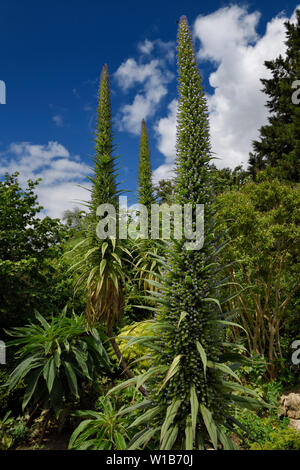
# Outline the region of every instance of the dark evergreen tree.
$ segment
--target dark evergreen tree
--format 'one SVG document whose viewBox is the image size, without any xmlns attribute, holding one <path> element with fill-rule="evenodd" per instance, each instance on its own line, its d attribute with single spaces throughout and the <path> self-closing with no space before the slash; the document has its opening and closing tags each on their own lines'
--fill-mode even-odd
<svg viewBox="0 0 300 470">
<path fill-rule="evenodd" d="M 139 153 L 138 181 L 139 186 L 138 187 L 138 202 L 145 205 L 150 212 L 151 206 L 155 201 L 153 194 L 152 176 L 150 156 L 150 151 L 148 135 L 145 121 L 143 118 L 141 128 L 141 133 Z"/>
<path fill-rule="evenodd" d="M 269 121 L 267 125 L 261 127 L 260 132 L 260 139 L 253 143 L 254 152 L 250 154 L 249 165 L 249 172 L 253 175 L 254 179 L 258 171 L 266 167 L 271 170 L 272 175 L 276 176 L 283 180 L 298 182 L 300 181 L 300 104 L 297 105 L 292 102 L 292 95 L 295 90 L 292 89 L 293 82 L 300 79 L 300 10 L 298 10 L 296 24 L 289 22 L 285 22 L 286 34 L 287 39 L 286 44 L 287 48 L 285 57 L 280 56 L 272 61 L 266 61 L 265 65 L 271 73 L 272 77 L 269 79 L 262 79 L 263 87 L 263 91 L 268 97 L 267 106 L 270 112 Z"/>
</svg>

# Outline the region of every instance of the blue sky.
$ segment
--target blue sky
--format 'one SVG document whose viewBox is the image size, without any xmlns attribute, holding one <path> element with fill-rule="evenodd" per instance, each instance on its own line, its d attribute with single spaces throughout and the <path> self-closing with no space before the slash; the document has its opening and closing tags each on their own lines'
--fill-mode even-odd
<svg viewBox="0 0 300 470">
<path fill-rule="evenodd" d="M 74 200 L 87 198 L 89 194 L 77 185 L 87 186 L 86 176 L 90 171 L 99 80 L 102 64 L 107 63 L 110 71 L 115 138 L 121 165 L 119 180 L 123 189 L 130 189 L 130 201 L 135 202 L 140 121 L 144 117 L 149 131 L 154 179 L 171 176 L 174 159 L 176 99 L 176 47 L 177 21 L 183 13 L 187 16 L 194 36 L 199 65 L 207 93 L 211 120 L 211 131 L 213 150 L 218 157 L 217 165 L 233 167 L 241 163 L 246 164 L 252 140 L 257 137 L 257 129 L 266 121 L 265 98 L 260 92 L 261 86 L 259 79 L 266 76 L 263 60 L 271 59 L 284 52 L 284 19 L 292 19 L 297 3 L 289 1 L 234 3 L 213 1 L 209 2 L 157 0 L 149 2 L 127 1 L 53 1 L 49 2 L 2 0 L 0 7 L 0 79 L 6 83 L 6 105 L 0 105 L 0 178 L 6 172 L 19 171 L 22 185 L 29 178 L 43 177 L 38 191 L 39 199 L 50 216 L 61 216 L 64 210 L 78 204 Z"/>
</svg>

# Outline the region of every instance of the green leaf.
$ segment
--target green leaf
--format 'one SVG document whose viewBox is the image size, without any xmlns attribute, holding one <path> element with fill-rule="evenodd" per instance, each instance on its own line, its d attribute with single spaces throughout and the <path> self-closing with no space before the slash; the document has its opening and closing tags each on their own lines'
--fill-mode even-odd
<svg viewBox="0 0 300 470">
<path fill-rule="evenodd" d="M 190 396 L 191 414 L 192 434 L 193 443 L 194 443 L 196 434 L 196 428 L 198 412 L 199 408 L 199 404 L 195 388 L 194 384 L 193 386 L 192 384 Z"/>
<path fill-rule="evenodd" d="M 35 311 L 35 316 L 40 323 L 41 323 L 43 327 L 47 330 L 50 328 L 50 324 L 47 322 L 43 316 L 38 313 L 40 312 Z"/>
<path fill-rule="evenodd" d="M 108 243 L 107 242 L 103 242 L 102 247 L 101 245 L 102 257 L 104 257 L 105 252 L 108 246 Z"/>
<path fill-rule="evenodd" d="M 203 297 L 202 301 L 211 302 L 213 302 L 217 304 L 221 312 L 222 312 L 221 304 L 220 303 L 218 299 L 212 298 L 206 298 L 208 297 L 204 298 Z"/>
<path fill-rule="evenodd" d="M 208 367 L 219 370 L 226 374 L 228 374 L 235 378 L 237 381 L 241 382 L 239 377 L 235 374 L 231 368 L 224 364 L 208 361 L 207 364 Z"/>
<path fill-rule="evenodd" d="M 147 408 L 150 406 L 151 406 L 152 401 L 150 400 L 143 400 L 142 402 L 136 403 L 126 408 L 121 410 L 118 412 L 118 416 L 122 416 L 126 414 L 131 413 L 136 410 L 139 409 Z"/>
<path fill-rule="evenodd" d="M 159 428 L 152 428 L 144 430 L 143 430 L 135 435 L 128 445 L 128 450 L 134 450 L 138 448 L 149 441 L 159 430 Z"/>
<path fill-rule="evenodd" d="M 232 322 L 225 320 L 214 320 L 214 322 L 222 324 L 226 326 L 232 326 L 237 327 L 241 329 L 247 334 L 248 334 L 246 330 L 240 325 L 234 322 Z"/>
<path fill-rule="evenodd" d="M 177 355 L 172 362 L 172 363 L 168 371 L 160 388 L 158 392 L 159 393 L 166 384 L 171 377 L 175 375 L 178 370 L 179 366 L 180 358 L 181 360 L 182 355 Z"/>
<path fill-rule="evenodd" d="M 41 358 L 35 355 L 34 355 L 27 358 L 20 363 L 13 371 L 9 377 L 7 383 L 5 384 L 9 387 L 9 391 L 10 390 L 15 387 L 18 383 L 20 383 L 30 370 L 35 368 L 39 366 L 41 363 Z"/>
<path fill-rule="evenodd" d="M 207 358 L 205 351 L 200 342 L 197 339 L 196 344 L 196 346 L 201 358 L 203 364 L 204 376 L 206 377 Z"/>
<path fill-rule="evenodd" d="M 161 446 L 160 445 L 160 450 L 170 450 L 172 449 L 174 444 L 176 441 L 178 433 L 178 427 L 177 425 L 169 429 L 169 432 L 165 438 Z"/>
<path fill-rule="evenodd" d="M 175 418 L 182 401 L 181 399 L 177 399 L 177 400 L 173 402 L 169 405 L 167 409 L 165 418 L 161 428 L 160 441 L 161 442 L 162 442 L 170 426 L 173 422 Z"/>
<path fill-rule="evenodd" d="M 128 428 L 128 429 L 134 427 L 147 423 L 147 424 L 151 423 L 151 420 L 158 414 L 160 410 L 160 406 L 157 406 L 147 411 L 136 419 Z"/>
<path fill-rule="evenodd" d="M 80 433 L 85 430 L 90 423 L 93 423 L 94 420 L 90 419 L 89 420 L 85 420 L 80 423 L 77 427 L 72 434 L 69 442 L 68 449 L 70 449 L 74 448 L 74 444 L 76 443 L 76 440 Z"/>
<path fill-rule="evenodd" d="M 32 372 L 28 378 L 28 382 L 26 390 L 24 396 L 22 404 L 22 408 L 23 412 L 32 397 L 35 391 L 38 381 L 43 369 L 44 368 L 40 367 L 36 369 L 32 371 Z"/>
<path fill-rule="evenodd" d="M 71 363 L 66 361 L 63 361 L 64 369 L 65 367 L 66 376 L 68 381 L 69 387 L 72 393 L 78 398 L 79 398 L 78 390 L 77 381 L 76 375 L 74 371 Z"/>
<path fill-rule="evenodd" d="M 228 395 L 228 399 L 233 401 L 238 406 L 241 408 L 245 408 L 251 410 L 255 410 L 263 408 L 269 408 L 273 406 L 271 406 L 262 401 L 255 400 L 254 398 L 248 397 L 244 397 L 232 394 Z"/>
<path fill-rule="evenodd" d="M 182 313 L 181 311 L 179 322 L 178 320 L 178 324 L 177 326 L 178 328 L 180 324 L 183 320 L 188 314 L 188 312 L 183 311 Z"/>
<path fill-rule="evenodd" d="M 102 261 L 100 263 L 100 276 L 102 276 L 105 269 L 107 263 L 107 259 L 102 259 Z"/>
<path fill-rule="evenodd" d="M 213 420 L 211 412 L 202 404 L 200 404 L 200 409 L 206 428 L 211 439 L 213 445 L 216 450 L 217 450 L 217 429 Z"/>
<path fill-rule="evenodd" d="M 126 443 L 124 438 L 122 434 L 116 431 L 114 433 L 114 440 L 116 445 L 116 449 L 119 450 L 125 450 L 126 448 Z"/>
<path fill-rule="evenodd" d="M 222 429 L 218 428 L 218 431 L 219 439 L 223 446 L 224 450 L 237 450 L 238 448 L 234 442 L 224 433 Z"/>
<path fill-rule="evenodd" d="M 49 393 L 51 393 L 51 392 L 55 378 L 56 372 L 55 361 L 53 357 L 51 357 L 47 362 L 44 367 L 43 370 L 43 375 L 46 382 Z"/>
<path fill-rule="evenodd" d="M 194 442 L 193 434 L 192 423 L 190 415 L 188 415 L 186 420 L 185 435 L 185 450 L 193 450 L 193 440 Z"/>
</svg>

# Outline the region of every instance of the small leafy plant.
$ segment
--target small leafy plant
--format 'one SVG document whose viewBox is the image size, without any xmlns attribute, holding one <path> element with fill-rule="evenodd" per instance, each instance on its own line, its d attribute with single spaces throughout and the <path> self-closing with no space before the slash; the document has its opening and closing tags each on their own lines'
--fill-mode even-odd
<svg viewBox="0 0 300 470">
<path fill-rule="evenodd" d="M 9 428 L 12 422 L 13 422 L 13 418 L 11 417 L 10 416 L 11 412 L 9 410 L 5 415 L 3 419 L 0 419 L 0 450 L 8 450 L 13 444 L 13 440 L 12 436 L 10 436 L 9 432 Z"/>
<path fill-rule="evenodd" d="M 90 410 L 84 411 L 76 411 L 71 415 L 86 419 L 80 423 L 71 436 L 69 444 L 69 449 L 78 450 L 84 450 L 88 449 L 97 450 L 125 450 L 127 446 L 126 441 L 129 437 L 128 432 L 124 424 L 126 421 L 122 415 L 122 408 L 117 411 L 113 402 L 110 398 L 104 397 L 99 398 L 99 406 L 102 411 L 94 411 Z"/>
<path fill-rule="evenodd" d="M 86 382 L 95 380 L 102 371 L 110 368 L 109 356 L 105 350 L 98 332 L 95 328 L 87 329 L 84 316 L 75 315 L 67 316 L 66 307 L 60 316 L 54 317 L 49 322 L 40 314 L 36 313 L 37 324 L 31 323 L 23 327 L 19 327 L 7 332 L 14 339 L 9 342 L 9 347 L 20 347 L 17 355 L 21 361 L 11 374 L 7 382 L 10 391 L 23 381 L 26 387 L 22 405 L 23 411 L 29 403 L 41 405 L 45 409 L 54 410 L 57 419 L 67 399 L 71 397 L 79 399 L 80 387 Z"/>
</svg>

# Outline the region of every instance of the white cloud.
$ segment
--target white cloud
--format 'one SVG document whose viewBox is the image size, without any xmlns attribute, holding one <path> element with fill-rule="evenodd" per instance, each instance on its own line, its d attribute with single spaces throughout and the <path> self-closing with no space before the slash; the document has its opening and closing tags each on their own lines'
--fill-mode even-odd
<svg viewBox="0 0 300 470">
<path fill-rule="evenodd" d="M 165 162 L 153 171 L 153 180 L 155 184 L 161 179 L 168 179 L 174 176 L 173 164 L 176 156 L 176 119 L 177 107 L 178 103 L 176 99 L 173 99 L 168 106 L 169 113 L 166 118 L 161 118 L 158 122 L 154 127 L 155 132 L 157 136 L 158 142 L 158 148 L 161 153 L 165 156 Z"/>
<path fill-rule="evenodd" d="M 208 97 L 212 143 L 212 149 L 220 160 L 216 160 L 216 166 L 221 167 L 229 166 L 234 167 L 240 164 L 247 165 L 249 153 L 252 149 L 252 143 L 259 135 L 258 129 L 267 121 L 268 110 L 265 106 L 266 96 L 260 91 L 262 87 L 260 79 L 270 77 L 269 72 L 264 65 L 264 60 L 271 60 L 285 52 L 285 33 L 284 22 L 288 19 L 282 15 L 276 17 L 267 23 L 265 34 L 260 37 L 256 30 L 261 15 L 257 12 L 249 14 L 246 8 L 235 6 L 223 8 L 207 16 L 199 16 L 194 25 L 194 34 L 202 43 L 198 54 L 200 59 L 210 61 L 216 65 L 216 69 L 209 77 L 210 85 L 215 89 L 213 94 Z"/>
<path fill-rule="evenodd" d="M 11 144 L 8 148 L 7 151 L 1 154 L 2 163 L 0 167 L 0 174 L 18 172 L 20 173 L 18 178 L 21 185 L 25 186 L 28 179 L 33 179 L 42 178 L 41 182 L 36 189 L 40 204 L 44 206 L 46 214 L 52 217 L 61 217 L 64 211 L 80 204 L 77 200 L 87 200 L 90 194 L 85 190 L 77 186 L 79 184 L 85 187 L 90 187 L 90 183 L 87 183 L 86 176 L 91 173 L 90 167 L 81 161 L 79 156 L 71 156 L 68 150 L 62 145 L 57 142 L 50 142 L 46 145 L 38 145 L 25 142 Z"/>
<path fill-rule="evenodd" d="M 218 167 L 230 166 L 232 168 L 242 163 L 246 166 L 249 153 L 252 149 L 251 142 L 259 136 L 258 130 L 267 120 L 268 111 L 265 106 L 266 96 L 260 91 L 262 87 L 260 79 L 269 77 L 269 73 L 264 65 L 264 61 L 273 59 L 285 51 L 285 33 L 284 22 L 288 19 L 282 15 L 277 16 L 268 22 L 264 36 L 258 36 L 257 28 L 260 17 L 260 12 L 248 13 L 246 7 L 233 6 L 222 8 L 211 14 L 204 16 L 199 16 L 195 21 L 193 31 L 195 36 L 201 43 L 198 53 L 199 61 L 209 61 L 216 68 L 209 76 L 210 85 L 214 88 L 214 93 L 208 96 L 212 145 L 212 149 L 220 160 L 214 161 Z M 165 157 L 165 164 L 154 171 L 155 175 L 166 177 L 164 171 L 168 169 L 175 157 L 176 123 L 175 119 L 174 102 L 171 102 L 167 117 L 160 119 L 155 127 L 158 138 L 158 147 Z M 295 12 L 290 19 L 295 21 Z"/>
<path fill-rule="evenodd" d="M 174 165 L 174 163 L 166 163 L 161 165 L 156 169 L 153 172 L 152 180 L 154 184 L 157 184 L 160 180 L 164 179 L 165 180 L 169 179 L 175 176 Z"/>
<path fill-rule="evenodd" d="M 142 53 L 146 55 L 150 54 L 152 51 L 154 47 L 154 46 L 153 42 L 152 42 L 147 39 L 142 43 L 139 43 L 138 46 L 138 50 Z"/>
<path fill-rule="evenodd" d="M 147 63 L 143 63 L 137 62 L 134 58 L 130 58 L 123 62 L 115 73 L 115 77 L 123 91 L 127 91 L 135 86 L 139 87 L 131 103 L 123 105 L 120 110 L 119 124 L 121 129 L 125 129 L 134 134 L 138 134 L 140 131 L 141 120 L 151 117 L 155 114 L 162 99 L 168 93 L 167 84 L 173 79 L 173 75 L 169 70 L 166 63 L 171 60 L 172 54 L 173 43 L 168 43 L 158 40 L 151 42 L 146 39 L 145 43 L 139 45 L 139 50 L 143 53 L 149 55 L 157 44 L 159 51 L 160 58 L 151 60 Z"/>
<path fill-rule="evenodd" d="M 115 77 L 117 80 L 120 87 L 125 91 L 137 84 L 145 82 L 145 80 L 149 78 L 158 71 L 159 61 L 157 60 L 152 60 L 147 64 L 139 64 L 132 58 L 130 58 L 123 62 L 115 73 Z"/>
<path fill-rule="evenodd" d="M 51 118 L 58 127 L 63 127 L 63 118 L 62 116 L 58 114 L 59 115 L 55 115 Z"/>
</svg>

